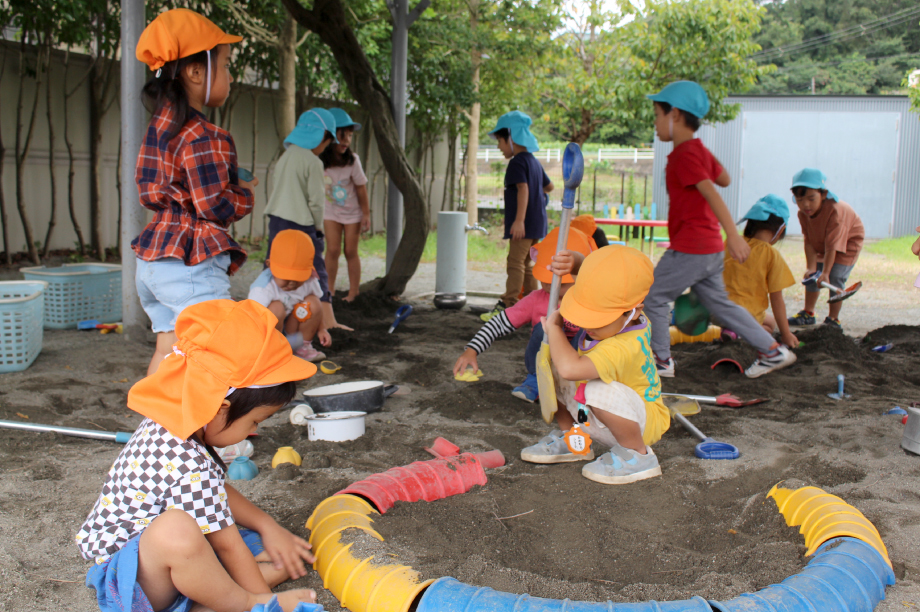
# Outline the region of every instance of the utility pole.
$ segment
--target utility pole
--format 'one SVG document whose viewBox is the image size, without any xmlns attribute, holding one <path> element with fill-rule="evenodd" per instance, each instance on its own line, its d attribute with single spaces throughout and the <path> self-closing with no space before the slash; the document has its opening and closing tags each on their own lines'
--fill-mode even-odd
<svg viewBox="0 0 920 612">
<path fill-rule="evenodd" d="M 815 78 L 813 75 L 811 78 L 811 95 L 815 95 Z"/>
<path fill-rule="evenodd" d="M 393 116 L 401 147 L 405 149 L 405 139 L 407 96 L 407 75 L 408 29 L 429 6 L 432 0 L 420 0 L 413 10 L 409 11 L 409 0 L 386 0 L 393 20 L 391 66 L 391 100 L 393 107 Z M 403 206 L 402 195 L 394 181 L 390 180 L 388 188 L 387 209 L 386 271 L 388 272 L 402 236 L 403 222 Z"/>
<path fill-rule="evenodd" d="M 121 142 L 122 146 L 121 183 L 121 225 L 119 229 L 121 237 L 122 284 L 122 318 L 126 338 L 133 340 L 142 340 L 145 334 L 147 318 L 140 304 L 135 284 L 136 258 L 130 244 L 144 229 L 146 218 L 145 211 L 139 202 L 139 195 L 135 180 L 135 162 L 138 156 L 146 127 L 145 112 L 141 100 L 141 90 L 145 81 L 145 65 L 135 59 L 136 45 L 146 24 L 144 0 L 121 0 L 121 110 Z"/>
</svg>

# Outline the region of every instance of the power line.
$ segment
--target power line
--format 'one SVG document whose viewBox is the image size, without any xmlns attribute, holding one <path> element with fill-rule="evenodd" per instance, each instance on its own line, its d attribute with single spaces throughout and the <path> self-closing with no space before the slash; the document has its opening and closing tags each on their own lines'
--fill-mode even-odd
<svg viewBox="0 0 920 612">
<path fill-rule="evenodd" d="M 846 28 L 808 39 L 799 43 L 764 50 L 751 55 L 750 58 L 756 60 L 766 60 L 772 56 L 780 56 L 814 50 L 833 43 L 840 42 L 854 37 L 861 36 L 898 25 L 920 15 L 920 4 L 871 21 Z"/>
<path fill-rule="evenodd" d="M 783 66 L 778 68 L 773 74 L 787 72 L 793 70 L 806 70 L 810 68 L 824 66 L 837 65 L 849 62 L 864 61 L 873 61 L 885 59 L 890 59 L 904 57 L 911 57 L 920 56 L 920 52 L 908 52 L 906 53 L 887 55 L 852 58 L 847 58 L 842 60 L 816 63 L 812 63 Z"/>
</svg>

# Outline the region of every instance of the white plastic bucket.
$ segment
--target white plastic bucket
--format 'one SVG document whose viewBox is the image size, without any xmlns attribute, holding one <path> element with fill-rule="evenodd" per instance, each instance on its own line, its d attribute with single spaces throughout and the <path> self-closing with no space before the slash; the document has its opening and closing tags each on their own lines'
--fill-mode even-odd
<svg viewBox="0 0 920 612">
<path fill-rule="evenodd" d="M 306 422 L 308 430 L 308 439 L 312 441 L 319 440 L 337 442 L 350 441 L 358 438 L 365 433 L 365 422 L 366 412 L 356 411 L 339 411 L 334 412 L 314 414 L 306 417 Z"/>
</svg>

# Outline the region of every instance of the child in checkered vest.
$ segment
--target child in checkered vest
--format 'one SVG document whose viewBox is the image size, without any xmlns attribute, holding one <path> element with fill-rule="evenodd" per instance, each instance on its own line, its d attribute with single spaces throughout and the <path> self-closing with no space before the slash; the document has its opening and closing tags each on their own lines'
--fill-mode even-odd
<svg viewBox="0 0 920 612">
<path fill-rule="evenodd" d="M 226 482 L 228 470 L 214 449 L 239 443 L 295 396 L 296 382 L 314 375 L 317 367 L 293 355 L 289 343 L 275 327 L 276 317 L 255 301 L 212 300 L 187 307 L 176 321 L 177 342 L 156 373 L 136 383 L 129 393 L 127 406 L 145 417 L 114 461 L 96 503 L 75 539 L 83 558 L 96 561 L 87 574 L 86 585 L 95 589 L 101 612 L 187 611 L 196 603 L 220 612 L 257 610 L 273 598 L 271 589 L 282 582 L 306 576 L 305 563 L 315 562 L 309 543 L 285 529 Z M 291 590 L 274 595 L 285 612 L 291 612 L 301 602 L 315 602 L 313 590 Z M 304 603 L 297 611 L 316 610 Z"/>
</svg>

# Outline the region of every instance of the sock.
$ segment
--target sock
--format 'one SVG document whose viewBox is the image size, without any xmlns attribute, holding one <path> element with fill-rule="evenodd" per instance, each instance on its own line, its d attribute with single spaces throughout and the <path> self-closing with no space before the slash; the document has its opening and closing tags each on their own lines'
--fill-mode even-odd
<svg viewBox="0 0 920 612">
<path fill-rule="evenodd" d="M 298 331 L 291 334 L 286 334 L 285 336 L 291 347 L 292 351 L 299 349 L 304 343 L 304 339 L 302 333 Z"/>
</svg>

